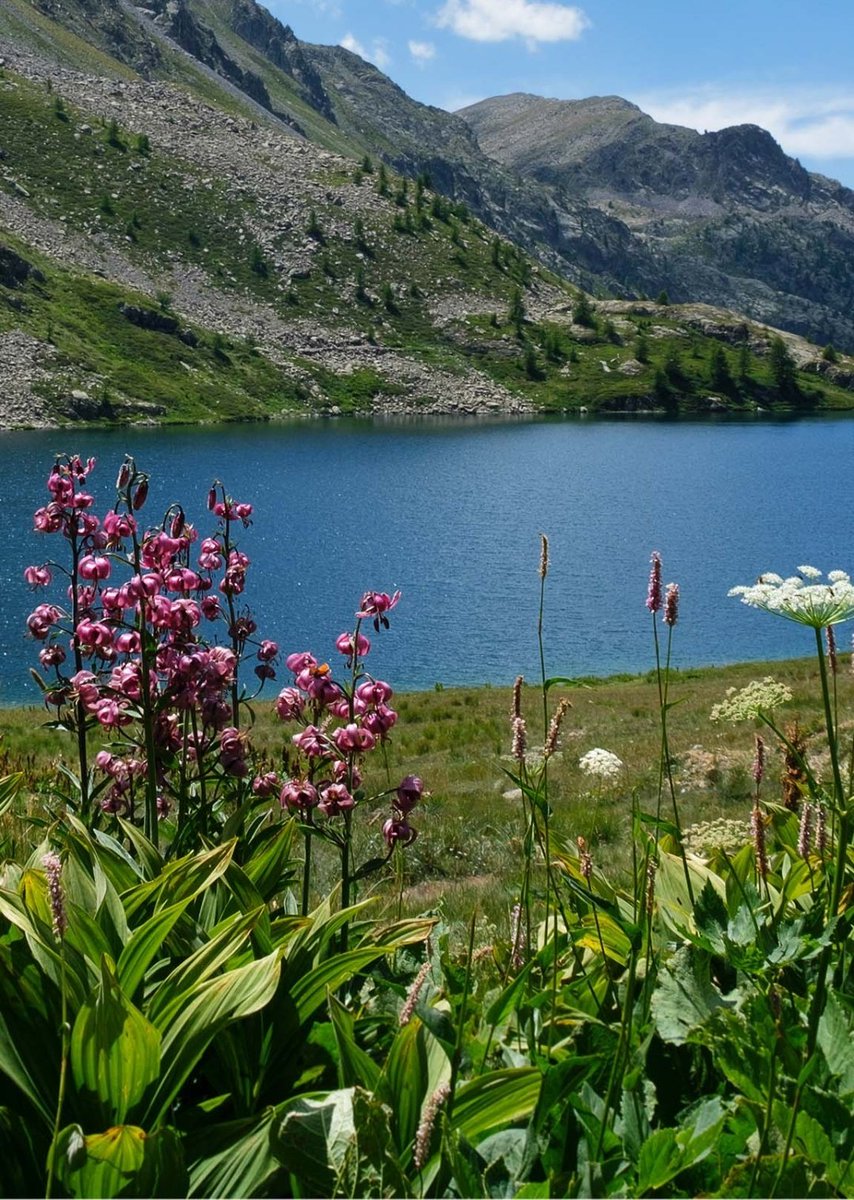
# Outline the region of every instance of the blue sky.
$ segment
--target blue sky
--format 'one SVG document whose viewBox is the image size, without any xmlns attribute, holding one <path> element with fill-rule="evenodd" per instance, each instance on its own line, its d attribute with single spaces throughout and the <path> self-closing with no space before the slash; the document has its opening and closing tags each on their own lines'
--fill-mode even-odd
<svg viewBox="0 0 854 1200">
<path fill-rule="evenodd" d="M 770 130 L 787 151 L 808 166 L 854 186 L 854 3 L 850 0 L 681 0 L 590 0 L 577 4 L 543 0 L 267 0 L 267 6 L 304 41 L 345 45 L 376 64 L 415 99 L 452 110 L 485 97 L 519 91 L 561 98 L 616 94 L 633 101 L 657 119 L 705 130 L 751 121 Z"/>
</svg>

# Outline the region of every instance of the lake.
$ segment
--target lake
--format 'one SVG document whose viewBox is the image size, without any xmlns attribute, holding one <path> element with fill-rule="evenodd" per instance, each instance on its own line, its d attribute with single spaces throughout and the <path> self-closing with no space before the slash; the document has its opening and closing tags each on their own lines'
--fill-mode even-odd
<svg viewBox="0 0 854 1200">
<path fill-rule="evenodd" d="M 649 615 L 644 607 L 650 550 L 663 554 L 665 581 L 679 581 L 683 599 L 674 640 L 674 663 L 683 666 L 809 654 L 813 631 L 752 611 L 726 595 L 728 588 L 770 569 L 787 575 L 803 562 L 825 570 L 854 568 L 854 420 L 834 417 L 787 422 L 764 419 L 695 421 L 552 419 L 478 423 L 446 420 L 381 422 L 347 420 L 205 428 L 13 432 L 0 434 L 0 469 L 2 610 L 0 614 L 0 704 L 39 698 L 28 674 L 38 648 L 25 634 L 25 619 L 36 601 L 21 577 L 24 566 L 61 553 L 61 540 L 32 533 L 32 510 L 46 502 L 44 484 L 56 451 L 73 451 L 99 460 L 91 481 L 99 514 L 111 505 L 116 470 L 126 451 L 153 477 L 144 516 L 153 524 L 172 500 L 180 500 L 204 536 L 211 524 L 203 502 L 212 479 L 220 478 L 234 498 L 254 503 L 254 523 L 239 539 L 252 561 L 245 598 L 257 616 L 259 635 L 277 640 L 285 652 L 307 649 L 335 660 L 334 638 L 349 626 L 363 590 L 403 590 L 389 630 L 375 639 L 372 669 L 399 689 L 461 684 L 509 685 L 517 673 L 536 678 L 539 533 L 548 533 L 552 551 L 546 603 L 546 648 L 549 673 L 567 675 L 645 671 L 653 662 Z"/>
</svg>

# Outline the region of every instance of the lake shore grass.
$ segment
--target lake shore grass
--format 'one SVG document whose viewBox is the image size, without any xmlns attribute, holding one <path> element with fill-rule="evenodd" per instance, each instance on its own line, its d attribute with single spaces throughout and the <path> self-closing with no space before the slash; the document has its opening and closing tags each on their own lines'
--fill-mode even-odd
<svg viewBox="0 0 854 1200">
<path fill-rule="evenodd" d="M 364 883 L 362 895 L 374 894 L 383 909 L 399 907 L 408 914 L 437 909 L 452 926 L 461 927 L 477 908 L 484 928 L 494 927 L 504 934 L 518 887 L 522 856 L 523 817 L 521 799 L 510 777 L 510 687 L 487 686 L 401 693 L 394 700 L 399 715 L 383 762 L 371 763 L 368 792 L 395 785 L 406 774 L 420 775 L 429 794 L 412 816 L 419 836 L 404 854 L 402 880 L 389 867 Z M 560 838 L 586 838 L 594 859 L 613 878 L 626 877 L 631 868 L 630 818 L 633 794 L 644 811 L 655 811 L 658 784 L 660 724 L 656 676 L 650 674 L 582 679 L 575 686 L 551 689 L 551 706 L 565 695 L 572 705 L 564 721 L 558 753 L 551 759 L 550 778 L 554 833 Z M 728 691 L 769 675 L 788 686 L 793 697 L 775 714 L 780 728 L 798 722 L 813 768 L 822 773 L 820 690 L 814 658 L 674 670 L 671 675 L 668 729 L 673 770 L 683 827 L 701 826 L 695 845 L 703 843 L 702 827 L 713 822 L 735 822 L 746 838 L 750 816 L 755 722 L 712 722 L 710 712 Z M 0 710 L 0 775 L 22 771 L 26 781 L 18 812 L 0 819 L 0 832 L 10 848 L 26 853 L 33 840 L 26 820 L 50 810 L 63 786 L 62 767 L 74 768 L 75 749 L 70 736 L 44 726 L 49 716 L 37 707 Z M 274 717 L 270 700 L 257 702 L 251 740 L 258 756 L 271 767 L 280 767 L 290 730 Z M 625 765 L 620 780 L 607 784 L 583 773 L 579 757 L 597 746 L 615 753 Z M 837 680 L 841 742 L 852 747 L 854 683 L 847 656 L 841 657 Z M 358 823 L 357 860 L 382 853 L 383 808 Z M 528 720 L 530 754 L 542 745 L 542 706 L 539 688 L 529 684 L 523 690 L 523 709 Z M 769 748 L 765 795 L 769 802 L 778 801 L 783 762 L 777 747 Z M 334 885 L 337 859 L 320 848 L 316 884 L 319 895 Z"/>
</svg>

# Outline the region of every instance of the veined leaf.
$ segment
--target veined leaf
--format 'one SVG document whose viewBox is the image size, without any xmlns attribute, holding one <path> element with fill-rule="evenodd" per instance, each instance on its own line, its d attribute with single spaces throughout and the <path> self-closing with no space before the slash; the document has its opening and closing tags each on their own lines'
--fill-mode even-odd
<svg viewBox="0 0 854 1200">
<path fill-rule="evenodd" d="M 271 1129 L 280 1117 L 280 1108 L 268 1108 L 261 1116 L 225 1124 L 207 1125 L 187 1139 L 186 1151 L 190 1164 L 189 1197 L 203 1197 L 207 1200 L 240 1200 L 270 1193 L 269 1182 L 276 1173 L 283 1170 L 271 1148 Z M 285 1184 L 274 1194 L 284 1195 Z"/>
<path fill-rule="evenodd" d="M 232 841 L 202 852 L 187 855 L 173 862 L 167 863 L 153 879 L 136 887 L 122 898 L 129 918 L 147 901 L 154 899 L 158 907 L 166 897 L 171 902 L 194 897 L 209 887 L 226 872 L 234 853 L 236 843 Z"/>
<path fill-rule="evenodd" d="M 43 1095 L 21 1055 L 22 1041 L 19 1030 L 12 1031 L 7 1024 L 4 1013 L 0 1010 L 0 1070 L 27 1098 L 43 1118 L 48 1128 L 52 1125 L 53 1117 L 51 1111 L 53 1099 Z"/>
<path fill-rule="evenodd" d="M 190 897 L 157 912 L 142 925 L 135 929 L 123 948 L 117 964 L 117 976 L 124 993 L 130 997 L 134 995 L 154 957 L 158 954 L 175 923 L 190 903 Z"/>
<path fill-rule="evenodd" d="M 163 1067 L 160 1079 L 147 1104 L 147 1124 L 156 1127 L 168 1110 L 189 1075 L 212 1040 L 231 1022 L 256 1012 L 271 1000 L 278 985 L 280 973 L 280 954 L 275 953 L 198 984 L 183 996 L 181 1011 L 171 1019 L 163 1037 L 161 1056 Z"/>
<path fill-rule="evenodd" d="M 0 817 L 8 811 L 21 789 L 23 779 L 23 775 L 20 771 L 6 776 L 0 779 Z"/>
<path fill-rule="evenodd" d="M 157 1078 L 160 1068 L 160 1033 L 124 995 L 116 978 L 111 961 L 105 955 L 101 965 L 101 981 L 97 992 L 82 1006 L 73 1025 L 70 1043 L 70 1065 L 76 1087 L 98 1099 L 105 1121 L 120 1125 L 151 1083 Z"/>
<path fill-rule="evenodd" d="M 829 992 L 818 1026 L 818 1042 L 826 1061 L 831 1074 L 839 1078 L 840 1096 L 846 1096 L 854 1093 L 854 1030 L 846 1017 L 845 1011 L 833 992 Z"/>
<path fill-rule="evenodd" d="M 474 1144 L 489 1135 L 517 1121 L 528 1119 L 536 1106 L 542 1080 L 540 1072 L 535 1068 L 507 1068 L 482 1075 L 461 1085 L 455 1094 L 451 1123 L 466 1139 Z"/>
<path fill-rule="evenodd" d="M 371 1056 L 356 1043 L 353 1031 L 353 1018 L 345 1006 L 340 1003 L 334 995 L 329 994 L 329 1011 L 338 1052 L 339 1080 L 342 1088 L 360 1085 L 375 1093 L 381 1077 L 381 1069 Z"/>
<path fill-rule="evenodd" d="M 166 1034 L 171 1022 L 183 1008 L 187 997 L 194 988 L 213 976 L 246 945 L 250 931 L 263 912 L 262 906 L 253 912 L 236 914 L 225 922 L 222 928 L 208 941 L 176 967 L 162 983 L 150 1000 L 147 1011 L 150 1020 Z M 189 903 L 189 897 L 182 903 Z"/>
<path fill-rule="evenodd" d="M 53 1155 L 58 1178 L 73 1197 L 98 1200 L 116 1197 L 168 1197 L 186 1194 L 187 1180 L 180 1139 L 172 1129 L 164 1128 L 151 1135 L 136 1125 L 113 1126 L 102 1133 L 85 1135 L 79 1126 L 70 1126 L 61 1131 Z"/>
<path fill-rule="evenodd" d="M 631 941 L 617 923 L 606 912 L 595 914 L 589 914 L 582 918 L 583 933 L 575 939 L 576 944 L 600 953 L 618 964 L 625 966 L 631 953 Z"/>
</svg>

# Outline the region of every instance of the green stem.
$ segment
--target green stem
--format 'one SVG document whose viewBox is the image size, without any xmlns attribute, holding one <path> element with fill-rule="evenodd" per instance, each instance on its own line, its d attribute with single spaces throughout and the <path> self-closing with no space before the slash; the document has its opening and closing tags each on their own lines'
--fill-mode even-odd
<svg viewBox="0 0 854 1200">
<path fill-rule="evenodd" d="M 60 952 L 61 1022 L 61 1057 L 59 1087 L 53 1133 L 49 1155 L 45 1195 L 45 1200 L 50 1200 L 53 1181 L 56 1150 L 66 1089 L 69 1052 L 69 1037 L 70 1033 L 67 1016 L 66 975 L 66 963 L 64 943 L 60 942 Z"/>
<path fill-rule="evenodd" d="M 753 1167 L 747 1195 L 752 1197 L 761 1164 L 761 1159 L 766 1146 L 771 1126 L 773 1101 L 775 1097 L 776 1087 L 777 1057 L 779 1039 L 775 1039 L 771 1057 L 769 1072 L 768 1093 L 761 1137 Z"/>
<path fill-rule="evenodd" d="M 304 867 L 302 887 L 301 912 L 303 916 L 307 916 L 309 909 L 312 842 L 312 838 L 310 833 L 304 833 L 304 840 L 305 844 L 304 851 Z"/>
</svg>

